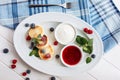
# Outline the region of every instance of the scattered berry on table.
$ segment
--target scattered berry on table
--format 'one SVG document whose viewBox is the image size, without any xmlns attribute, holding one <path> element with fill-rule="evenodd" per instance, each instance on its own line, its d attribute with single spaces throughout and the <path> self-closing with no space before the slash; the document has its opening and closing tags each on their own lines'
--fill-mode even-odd
<svg viewBox="0 0 120 80">
<path fill-rule="evenodd" d="M 31 28 L 35 28 L 35 24 L 33 23 L 31 24 L 30 25 Z"/>
<path fill-rule="evenodd" d="M 31 70 L 27 69 L 29 70 L 26 70 L 26 73 L 29 74 L 31 73 Z"/>
<path fill-rule="evenodd" d="M 25 80 L 30 80 L 30 78 L 26 77 Z"/>
<path fill-rule="evenodd" d="M 97 55 L 93 54 L 92 53 L 91 58 L 95 58 L 96 56 Z"/>
<path fill-rule="evenodd" d="M 12 62 L 14 64 L 18 63 L 17 62 L 17 59 L 13 59 Z"/>
<path fill-rule="evenodd" d="M 8 53 L 9 51 L 9 49 L 5 48 L 3 49 L 3 53 Z"/>
<path fill-rule="evenodd" d="M 26 76 L 27 74 L 28 73 L 24 72 L 23 71 L 22 76 Z"/>
<path fill-rule="evenodd" d="M 51 26 L 50 31 L 53 32 L 54 30 L 53 26 L 52 28 Z"/>
<path fill-rule="evenodd" d="M 28 36 L 26 36 L 26 40 L 28 41 L 32 39 L 31 38 L 28 34 Z"/>
<path fill-rule="evenodd" d="M 54 45 L 58 45 L 58 41 L 54 41 Z"/>
<path fill-rule="evenodd" d="M 25 27 L 29 27 L 29 24 L 27 23 L 26 22 Z"/>
<path fill-rule="evenodd" d="M 60 56 L 57 54 L 55 57 L 58 59 Z"/>
<path fill-rule="evenodd" d="M 11 67 L 13 69 L 17 68 L 16 67 L 16 65 L 12 64 Z"/>
<path fill-rule="evenodd" d="M 57 79 L 53 76 L 49 79 L 54 80 L 55 80 Z"/>
</svg>

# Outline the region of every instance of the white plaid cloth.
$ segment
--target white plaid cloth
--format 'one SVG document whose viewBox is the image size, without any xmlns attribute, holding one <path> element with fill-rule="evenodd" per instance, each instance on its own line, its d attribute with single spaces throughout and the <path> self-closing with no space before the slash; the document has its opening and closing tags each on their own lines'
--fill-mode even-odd
<svg viewBox="0 0 120 80">
<path fill-rule="evenodd" d="M 106 52 L 115 46 L 115 45 L 120 43 L 120 11 L 117 9 L 112 1 L 113 0 L 103 0 L 105 1 L 101 0 L 89 0 L 90 2 L 90 6 L 89 4 L 90 8 L 91 22 L 91 24 L 97 31 L 100 35 L 103 41 L 104 47 L 104 51 Z"/>
<path fill-rule="evenodd" d="M 84 20 L 89 23 L 90 22 L 89 13 L 89 8 L 87 4 L 88 4 L 87 1 L 88 0 L 2 0 L 0 4 L 0 24 L 7 27 L 14 29 L 16 28 L 16 27 L 21 21 L 22 20 L 31 15 L 44 12 L 61 12 L 65 13 L 72 14 L 83 19 Z M 66 9 L 61 7 L 55 6 L 57 7 L 53 6 L 55 7 L 42 7 L 30 8 L 28 7 L 30 3 L 31 4 L 61 4 L 65 2 L 75 2 L 75 6 L 73 3 L 73 8 L 71 9 Z"/>
<path fill-rule="evenodd" d="M 103 41 L 104 46 L 104 50 L 105 52 L 109 50 L 115 46 L 116 44 L 120 42 L 120 36 L 119 38 L 120 30 L 120 26 L 119 28 L 120 22 L 120 13 L 115 6 L 111 0 L 77 0 L 0 0 L 0 25 L 2 25 L 9 28 L 14 29 L 15 29 L 18 24 L 24 19 L 29 16 L 34 14 L 46 12 L 61 12 L 69 14 L 71 14 L 78 17 L 82 19 L 93 26 L 100 35 Z M 28 5 L 31 4 L 61 4 L 65 2 L 76 2 L 72 9 L 65 9 L 61 7 L 43 7 L 29 8 Z"/>
</svg>

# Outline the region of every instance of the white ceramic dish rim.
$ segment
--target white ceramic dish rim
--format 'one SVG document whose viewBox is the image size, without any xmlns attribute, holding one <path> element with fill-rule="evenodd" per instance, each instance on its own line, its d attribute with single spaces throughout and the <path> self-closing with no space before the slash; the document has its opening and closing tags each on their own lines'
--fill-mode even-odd
<svg viewBox="0 0 120 80">
<path fill-rule="evenodd" d="M 67 44 L 69 45 L 64 46 L 61 51 L 60 56 L 61 61 L 65 66 L 70 67 L 77 67 L 77 65 L 80 65 L 82 63 L 83 59 L 83 53 L 82 49 L 78 46 L 74 44 Z M 63 51 L 66 47 L 70 47 L 68 46 L 74 46 L 80 50 L 78 51 L 82 52 L 80 53 L 81 55 L 80 61 L 76 64 L 74 65 L 70 65 L 64 62 L 62 55 L 63 55 Z"/>
<path fill-rule="evenodd" d="M 55 32 L 55 37 L 58 42 L 64 45 L 70 44 L 73 43 L 74 39 L 75 41 L 76 35 L 76 30 L 74 26 L 63 22 L 64 23 L 61 23 L 56 27 Z M 61 25 L 65 25 L 64 24 L 70 25 L 74 30 L 75 34 L 74 32 L 74 37 L 70 42 L 66 43 L 63 42 L 58 39 L 57 35 L 57 31 Z"/>
</svg>

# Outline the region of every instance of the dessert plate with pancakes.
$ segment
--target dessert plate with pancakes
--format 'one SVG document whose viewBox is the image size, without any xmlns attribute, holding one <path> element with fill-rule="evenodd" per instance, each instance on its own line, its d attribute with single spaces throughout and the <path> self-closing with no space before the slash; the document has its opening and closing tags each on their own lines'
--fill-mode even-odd
<svg viewBox="0 0 120 80">
<path fill-rule="evenodd" d="M 52 12 L 48 12 L 46 13 L 41 13 L 34 15 L 31 16 L 23 20 L 17 27 L 14 33 L 14 37 L 13 39 L 15 48 L 18 54 L 23 61 L 35 69 L 41 72 L 52 75 L 61 76 L 68 76 L 79 75 L 87 71 L 95 66 L 100 60 L 102 56 L 103 52 L 103 45 L 101 39 L 98 34 L 89 24 L 78 18 L 72 15 L 61 13 Z M 78 38 L 77 41 L 82 39 L 83 42 L 87 44 L 83 45 L 81 45 L 76 43 L 76 38 Z M 31 26 L 25 27 L 26 23 L 29 24 L 35 24 L 34 27 L 29 27 Z M 74 58 L 77 58 L 77 65 L 71 66 L 71 62 L 73 62 L 72 64 L 76 63 L 75 61 L 76 59 Z M 92 43 L 92 47 L 89 48 L 93 50 L 91 51 L 86 51 Z M 53 29 L 51 33 L 50 29 L 51 27 L 55 29 L 54 30 Z M 66 62 L 70 63 L 69 67 L 67 63 L 66 64 L 65 62 Z M 26 41 L 26 36 L 30 36 L 27 39 Z M 31 44 L 34 45 L 32 48 L 30 46 Z M 88 46 L 83 49 L 81 48 L 85 46 Z M 63 24 L 66 23 L 70 25 Z M 73 53 L 77 53 L 76 55 Z M 89 57 L 93 56 L 92 57 L 92 58 Z M 86 40 L 87 38 L 87 42 Z"/>
</svg>

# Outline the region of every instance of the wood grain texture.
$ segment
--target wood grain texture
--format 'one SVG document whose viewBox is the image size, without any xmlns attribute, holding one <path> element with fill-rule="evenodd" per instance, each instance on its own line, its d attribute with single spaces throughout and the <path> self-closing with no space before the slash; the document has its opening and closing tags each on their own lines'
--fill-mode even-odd
<svg viewBox="0 0 120 80">
<path fill-rule="evenodd" d="M 0 79 L 5 80 L 11 79 L 12 80 L 19 80 L 20 77 L 20 80 L 23 80 L 25 77 L 24 77 L 20 74 L 28 69 L 32 70 L 31 71 L 31 74 L 27 75 L 26 77 L 30 77 L 31 80 L 50 80 L 50 78 L 52 75 L 45 74 L 34 69 L 29 66 L 20 58 L 15 50 L 13 43 L 13 37 L 14 31 L 4 27 L 0 26 L 0 46 L 1 44 L 0 49 Z M 120 80 L 120 62 L 119 64 L 120 58 L 119 58 L 120 56 L 120 45 L 115 47 L 107 53 L 105 54 L 104 55 L 100 62 L 91 70 L 85 73 L 81 74 L 80 75 L 80 76 L 61 77 L 56 76 L 57 79 L 55 80 L 79 80 L 77 79 L 82 80 Z M 17 69 L 16 67 L 13 71 L 10 67 L 12 58 L 13 59 L 17 59 L 18 61 L 16 65 L 17 65 Z M 4 54 L 3 51 L 4 48 L 8 48 L 9 49 L 9 53 L 8 54 Z M 6 75 L 7 75 L 9 76 L 7 77 L 2 77 Z M 14 75 L 15 73 L 15 76 L 12 76 L 12 74 Z"/>
<path fill-rule="evenodd" d="M 5 64 L 5 66 L 12 70 L 12 69 L 10 68 L 11 62 L 13 59 L 17 59 L 18 61 L 16 65 L 18 66 L 13 70 L 19 77 L 26 78 L 22 76 L 22 75 L 20 74 L 28 69 L 30 69 L 31 70 L 31 74 L 26 76 L 26 77 L 30 77 L 31 80 L 50 80 L 50 77 L 55 75 L 51 75 L 45 74 L 34 69 L 29 66 L 25 63 L 24 62 L 24 61 L 20 59 L 22 58 L 20 58 L 15 50 L 13 43 L 13 35 L 14 31 L 1 26 L 0 27 L 0 44 L 2 44 L 0 47 L 0 63 Z M 73 80 L 74 78 L 76 79 L 80 78 L 82 80 L 95 80 L 94 77 L 93 77 L 87 73 L 83 74 L 82 74 L 79 76 L 64 77 L 60 77 L 56 76 L 57 80 L 67 80 L 65 79 L 69 80 Z M 3 51 L 4 48 L 8 48 L 9 49 L 9 53 L 8 54 L 4 54 Z M 8 77 L 9 75 L 11 73 L 8 73 Z M 0 79 L 2 79 L 1 76 Z"/>
</svg>

